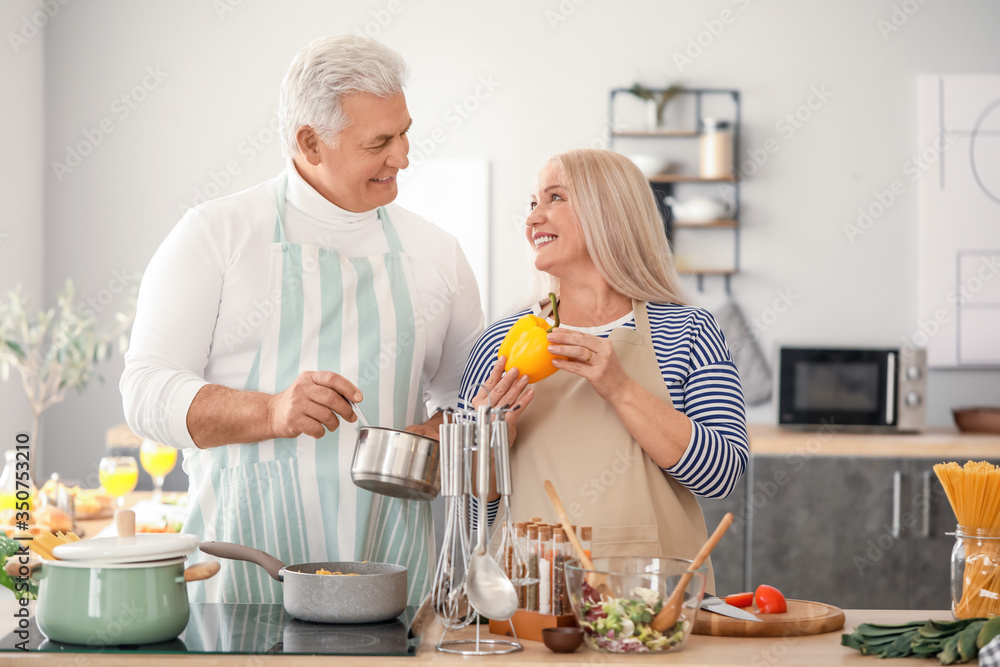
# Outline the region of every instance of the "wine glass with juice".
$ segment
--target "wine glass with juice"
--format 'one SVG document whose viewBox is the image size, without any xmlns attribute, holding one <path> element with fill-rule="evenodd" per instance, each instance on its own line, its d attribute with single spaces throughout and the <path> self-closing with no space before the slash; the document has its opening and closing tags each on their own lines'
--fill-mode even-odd
<svg viewBox="0 0 1000 667">
<path fill-rule="evenodd" d="M 117 456 L 113 457 L 104 457 L 100 460 L 99 469 L 99 475 L 100 483 L 108 494 L 117 497 L 117 508 L 122 508 L 124 504 L 124 496 L 135 489 L 138 479 L 138 468 L 135 458 L 130 456 Z"/>
<path fill-rule="evenodd" d="M 177 450 L 173 447 L 154 442 L 150 440 L 145 440 L 140 449 L 140 459 L 143 469 L 152 477 L 154 484 L 153 503 L 162 503 L 162 489 L 165 476 L 171 472 L 176 465 L 177 455 Z"/>
</svg>

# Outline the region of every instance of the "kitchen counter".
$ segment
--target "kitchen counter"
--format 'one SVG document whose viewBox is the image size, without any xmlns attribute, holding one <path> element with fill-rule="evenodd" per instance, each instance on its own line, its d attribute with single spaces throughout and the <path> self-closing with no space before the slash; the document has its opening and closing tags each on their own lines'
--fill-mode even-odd
<svg viewBox="0 0 1000 667">
<path fill-rule="evenodd" d="M 840 646 L 841 631 L 807 637 L 769 638 L 724 638 L 693 635 L 681 651 L 661 656 L 610 655 L 600 654 L 583 647 L 573 654 L 553 654 L 538 642 L 524 641 L 525 650 L 511 655 L 478 658 L 444 654 L 433 649 L 440 635 L 440 627 L 436 623 L 427 632 L 416 657 L 336 657 L 337 664 L 346 667 L 371 667 L 375 665 L 454 664 L 501 665 L 582 665 L 632 663 L 668 663 L 675 666 L 733 666 L 762 665 L 811 667 L 861 665 L 872 667 L 882 664 L 874 657 L 863 656 L 856 651 Z M 20 653 L 0 653 L 0 660 L 6 664 L 41 667 L 70 665 L 88 667 L 128 667 L 156 665 L 183 667 L 215 667 L 225 665 L 253 665 L 257 667 L 324 664 L 331 660 L 331 656 L 310 656 L 194 654 L 160 655 L 142 654 L 114 655 L 110 654 Z M 932 618 L 951 621 L 949 611 L 846 610 L 845 632 L 863 622 L 898 623 Z M 16 602 L 4 601 L 0 606 L 0 636 L 12 630 Z M 925 659 L 895 659 L 890 667 L 924 666 L 935 664 Z M 475 631 L 468 628 L 448 638 L 474 637 Z M 483 638 L 500 638 L 489 634 L 483 625 Z"/>
<path fill-rule="evenodd" d="M 963 463 L 967 460 L 1000 459 L 1000 435 L 963 433 L 947 429 L 933 429 L 917 434 L 869 434 L 824 431 L 800 432 L 786 430 L 773 425 L 751 424 L 749 430 L 751 453 L 755 455 L 776 456 L 798 455 L 803 456 L 905 457 L 910 458 L 938 458 L 944 461 L 955 461 Z"/>
</svg>

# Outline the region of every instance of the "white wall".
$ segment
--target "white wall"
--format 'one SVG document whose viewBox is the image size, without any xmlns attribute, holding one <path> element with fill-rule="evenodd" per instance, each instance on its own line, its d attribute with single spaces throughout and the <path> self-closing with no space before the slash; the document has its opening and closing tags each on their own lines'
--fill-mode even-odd
<svg viewBox="0 0 1000 667">
<path fill-rule="evenodd" d="M 743 274 L 734 283 L 735 296 L 751 318 L 765 316 L 780 290 L 792 292 L 794 304 L 760 336 L 767 351 L 777 340 L 845 344 L 897 343 L 917 330 L 916 293 L 915 184 L 853 245 L 842 230 L 879 190 L 901 176 L 904 162 L 916 151 L 915 74 L 923 72 L 1000 71 L 1000 4 L 970 1 L 910 0 L 665 2 L 650 0 L 513 0 L 502 3 L 421 0 L 297 1 L 91 0 L 68 4 L 49 25 L 45 87 L 45 283 L 51 288 L 70 275 L 91 295 L 109 286 L 116 270 L 140 270 L 197 191 L 226 195 L 267 178 L 281 168 L 278 143 L 268 132 L 281 78 L 294 52 L 314 37 L 366 28 L 404 55 L 414 72 L 406 95 L 414 118 L 411 159 L 433 147 L 434 155 L 488 157 L 492 162 L 492 318 L 516 300 L 515 286 L 528 283 L 529 261 L 520 232 L 530 181 L 543 158 L 559 150 L 599 144 L 605 131 L 608 89 L 636 81 L 656 86 L 680 78 L 691 86 L 739 88 L 743 93 L 744 149 L 757 149 L 773 137 L 780 149 L 744 184 Z M 46 421 L 47 469 L 74 469 L 82 476 L 95 464 L 103 445 L 103 430 L 122 420 L 117 384 L 121 360 L 104 366 L 107 383 L 52 409 Z M 949 406 L 1000 396 L 1000 373 L 934 373 L 931 390 L 931 421 L 947 424 Z M 86 140 L 106 117 L 114 130 L 60 182 L 50 163 L 66 161 L 67 146 Z M 775 125 L 806 102 L 815 87 L 833 92 L 790 137 Z M 710 26 L 723 29 L 691 64 L 679 71 L 673 58 Z M 159 73 L 126 116 L 115 100 L 133 90 L 151 70 Z M 898 30 L 883 36 L 878 23 L 904 4 L 914 12 Z M 452 108 L 465 102 L 477 108 L 462 118 Z M 444 129 L 445 142 L 427 143 L 434 128 Z M 752 412 L 755 420 L 771 420 L 770 407 Z M 254 134 L 265 143 L 259 153 L 246 142 Z M 727 9 L 731 24 L 711 24 Z M 240 171 L 234 176 L 221 176 L 228 162 Z M 23 140 L 21 154 L 34 142 Z"/>
<path fill-rule="evenodd" d="M 0 298 L 6 300 L 10 290 L 20 283 L 35 309 L 42 308 L 44 243 L 43 206 L 44 89 L 45 43 L 44 31 L 36 28 L 49 20 L 36 3 L 29 0 L 16 0 L 0 4 L 0 24 L 4 38 L 0 51 L 0 84 L 4 101 L 0 106 L 0 177 L 0 191 L 4 213 L 0 218 Z M 29 433 L 32 425 L 31 413 L 16 371 L 8 382 L 0 384 L 0 452 L 13 448 L 17 432 Z"/>
</svg>

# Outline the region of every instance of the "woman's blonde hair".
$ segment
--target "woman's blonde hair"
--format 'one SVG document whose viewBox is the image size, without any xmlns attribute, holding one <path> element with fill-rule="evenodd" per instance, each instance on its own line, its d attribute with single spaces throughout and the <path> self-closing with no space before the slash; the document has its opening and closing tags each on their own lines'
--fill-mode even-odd
<svg viewBox="0 0 1000 667">
<path fill-rule="evenodd" d="M 682 291 L 665 231 L 664 223 L 648 181 L 632 161 L 614 151 L 595 149 L 579 149 L 556 155 L 549 160 L 559 166 L 573 207 L 581 226 L 589 253 L 601 275 L 616 292 L 637 300 L 650 302 L 684 304 Z"/>
</svg>

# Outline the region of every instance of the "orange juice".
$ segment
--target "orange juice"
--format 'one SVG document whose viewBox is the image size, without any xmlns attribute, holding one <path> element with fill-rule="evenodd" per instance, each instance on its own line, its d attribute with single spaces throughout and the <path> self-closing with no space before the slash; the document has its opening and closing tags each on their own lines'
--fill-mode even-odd
<svg viewBox="0 0 1000 667">
<path fill-rule="evenodd" d="M 176 464 L 177 456 L 177 450 L 172 447 L 164 445 L 156 448 L 151 451 L 149 447 L 143 447 L 140 452 L 140 458 L 142 466 L 151 477 L 163 477 L 170 473 Z"/>
<path fill-rule="evenodd" d="M 99 475 L 100 483 L 109 494 L 113 496 L 123 496 L 134 489 L 138 480 L 138 470 L 134 468 L 129 469 L 125 468 L 108 472 L 104 470 L 99 470 Z"/>
<path fill-rule="evenodd" d="M 23 501 L 18 501 L 16 493 L 4 491 L 0 493 L 0 510 L 15 509 L 17 503 L 21 502 Z M 31 505 L 29 495 L 28 502 L 29 510 Z"/>
</svg>

